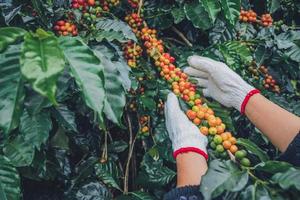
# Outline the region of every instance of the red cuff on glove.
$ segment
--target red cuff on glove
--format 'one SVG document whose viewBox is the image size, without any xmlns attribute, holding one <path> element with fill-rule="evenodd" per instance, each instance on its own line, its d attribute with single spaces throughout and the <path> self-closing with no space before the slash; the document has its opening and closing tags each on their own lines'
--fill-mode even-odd
<svg viewBox="0 0 300 200">
<path fill-rule="evenodd" d="M 208 160 L 208 157 L 207 152 L 206 154 L 203 150 L 193 147 L 184 147 L 186 148 L 181 148 L 175 151 L 173 154 L 174 159 L 176 159 L 177 155 L 181 154 L 182 153 L 193 152 L 197 153 L 201 155 L 207 160 Z"/>
<path fill-rule="evenodd" d="M 245 109 L 247 104 L 252 96 L 256 94 L 260 93 L 260 91 L 256 89 L 252 90 L 246 95 L 246 96 L 244 100 L 241 105 L 241 113 L 243 114 L 245 113 Z"/>
</svg>

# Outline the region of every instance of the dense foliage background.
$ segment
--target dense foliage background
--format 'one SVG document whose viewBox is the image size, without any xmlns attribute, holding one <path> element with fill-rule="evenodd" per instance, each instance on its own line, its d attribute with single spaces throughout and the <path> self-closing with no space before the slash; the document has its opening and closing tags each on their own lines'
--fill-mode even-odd
<svg viewBox="0 0 300 200">
<path fill-rule="evenodd" d="M 0 199 L 7 200 L 23 199 L 28 200 L 85 199 L 162 199 L 163 195 L 175 186 L 176 169 L 170 142 L 165 129 L 163 111 L 163 102 L 170 89 L 165 81 L 158 78 L 159 74 L 148 56 L 145 52 L 138 58 L 137 67 L 130 68 L 123 56 L 123 45 L 130 40 L 141 44 L 130 27 L 123 21 L 126 15 L 138 9 L 131 7 L 131 3 L 136 1 L 102 1 L 100 7 L 106 2 L 112 5 L 108 10 L 101 10 L 100 15 L 96 17 L 88 16 L 70 6 L 71 2 L 59 0 L 38 0 L 24 1 L 0 0 L 0 188 Z M 241 0 L 195 0 L 191 1 L 177 0 L 153 0 L 141 2 L 140 11 L 148 26 L 156 29 L 166 48 L 176 59 L 176 66 L 185 67 L 187 57 L 194 54 L 204 55 L 225 62 L 251 84 L 260 89 L 265 96 L 295 114 L 300 115 L 299 97 L 300 71 L 300 2 L 296 0 Z M 239 139 L 237 144 L 248 151 L 251 162 L 251 167 L 243 167 L 231 160 L 219 158 L 215 151 L 210 150 L 209 170 L 203 179 L 200 189 L 207 199 L 298 199 L 300 192 L 300 170 L 284 162 L 276 161 L 280 153 L 246 118 L 235 111 L 226 109 L 208 98 L 207 103 Z M 271 26 L 265 27 L 257 23 L 247 23 L 239 21 L 240 9 L 253 10 L 259 15 L 270 13 L 275 21 Z M 79 36 L 75 37 L 58 36 L 53 28 L 57 21 L 69 19 L 77 26 Z M 258 70 L 261 65 L 267 66 L 269 73 L 280 87 L 280 91 L 274 92 L 266 87 L 263 74 Z M 186 104 L 182 101 L 182 108 L 186 110 Z"/>
</svg>

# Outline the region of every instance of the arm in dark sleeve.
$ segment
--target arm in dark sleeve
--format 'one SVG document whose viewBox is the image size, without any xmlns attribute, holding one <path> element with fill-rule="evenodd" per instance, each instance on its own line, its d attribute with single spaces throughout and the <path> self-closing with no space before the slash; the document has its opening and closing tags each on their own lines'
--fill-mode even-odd
<svg viewBox="0 0 300 200">
<path fill-rule="evenodd" d="M 169 192 L 164 196 L 164 200 L 203 200 L 203 197 L 200 191 L 199 190 L 199 185 L 197 186 L 189 186 L 177 188 L 175 188 Z"/>
<path fill-rule="evenodd" d="M 300 133 L 299 133 L 290 144 L 287 149 L 279 158 L 279 160 L 291 163 L 292 164 L 295 166 L 300 167 Z"/>
</svg>

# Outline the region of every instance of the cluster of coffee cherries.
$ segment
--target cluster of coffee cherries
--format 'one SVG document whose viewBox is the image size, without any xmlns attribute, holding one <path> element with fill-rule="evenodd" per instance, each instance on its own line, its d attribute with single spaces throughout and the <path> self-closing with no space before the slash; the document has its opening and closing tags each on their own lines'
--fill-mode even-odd
<svg viewBox="0 0 300 200">
<path fill-rule="evenodd" d="M 120 1 L 118 0 L 100 0 L 101 5 L 104 11 L 110 11 L 110 9 L 117 6 L 118 4 L 119 6 Z"/>
<path fill-rule="evenodd" d="M 135 34 L 139 33 L 139 30 L 140 28 L 143 24 L 143 20 L 141 16 L 136 13 L 130 13 L 132 14 L 128 14 L 125 18 L 125 20 L 132 29 Z"/>
<path fill-rule="evenodd" d="M 55 32 L 59 35 L 66 36 L 77 36 L 78 34 L 78 30 L 76 25 L 71 22 L 63 20 L 60 20 L 56 22 L 53 28 Z"/>
<path fill-rule="evenodd" d="M 163 41 L 157 39 L 157 32 L 155 29 L 151 29 L 147 27 L 143 27 L 141 31 L 141 38 L 144 42 L 144 46 L 146 47 L 147 54 L 148 54 L 152 57 L 153 57 L 157 65 L 157 60 L 164 51 Z"/>
<path fill-rule="evenodd" d="M 133 8 L 138 8 L 139 4 L 139 0 L 128 0 L 129 5 Z"/>
<path fill-rule="evenodd" d="M 261 22 L 260 22 L 262 26 L 267 27 L 272 26 L 273 20 L 270 14 L 263 14 L 261 18 Z"/>
<path fill-rule="evenodd" d="M 257 13 L 252 10 L 248 10 L 241 9 L 239 19 L 241 22 L 252 23 L 257 23 L 261 25 L 261 26 L 268 27 L 272 25 L 273 20 L 270 14 L 264 14 L 262 15 L 260 20 L 257 19 Z"/>
<path fill-rule="evenodd" d="M 257 14 L 252 10 L 246 11 L 242 9 L 240 12 L 240 16 L 239 17 L 240 21 L 244 22 L 248 22 L 255 23 L 257 19 Z"/>
<path fill-rule="evenodd" d="M 139 120 L 140 126 L 141 124 L 141 131 L 143 135 L 144 133 L 144 135 L 149 133 L 149 126 L 148 124 L 150 117 L 146 115 L 142 116 L 141 116 Z"/>
<path fill-rule="evenodd" d="M 230 151 L 232 155 L 235 155 L 235 158 L 244 166 L 250 166 L 250 161 L 247 157 L 246 159 L 247 152 L 244 150 L 238 150 L 238 148 L 236 145 L 237 142 L 235 136 L 234 138 L 230 132 L 224 132 L 220 134 L 217 134 L 213 137 L 210 140 L 210 147 L 215 150 L 215 154 L 220 157 L 225 158 L 229 157 L 226 151 Z"/>
<path fill-rule="evenodd" d="M 128 65 L 132 68 L 136 68 L 138 60 L 142 54 L 143 51 L 141 46 L 140 46 L 132 41 L 130 41 L 126 43 L 123 48 L 124 56 L 127 61 Z"/>
<path fill-rule="evenodd" d="M 268 68 L 265 66 L 260 66 L 259 69 L 260 72 L 263 73 L 264 77 L 263 84 L 265 89 L 267 89 L 277 93 L 280 93 L 280 88 L 277 84 L 275 79 L 268 73 Z"/>
<path fill-rule="evenodd" d="M 96 4 L 95 0 L 72 0 L 71 4 L 71 8 L 76 9 L 86 10 L 88 6 L 95 6 Z"/>
</svg>

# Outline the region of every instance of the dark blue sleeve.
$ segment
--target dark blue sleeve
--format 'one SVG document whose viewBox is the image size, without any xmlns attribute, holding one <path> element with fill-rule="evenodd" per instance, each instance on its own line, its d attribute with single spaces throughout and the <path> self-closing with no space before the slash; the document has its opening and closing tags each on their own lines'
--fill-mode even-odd
<svg viewBox="0 0 300 200">
<path fill-rule="evenodd" d="M 187 186 L 185 187 L 175 188 L 169 192 L 164 196 L 164 200 L 203 200 L 203 197 L 200 191 L 199 190 L 199 186 Z"/>
<path fill-rule="evenodd" d="M 292 164 L 295 166 L 300 167 L 300 132 L 294 139 L 288 147 L 286 151 L 280 156 L 279 160 L 291 163 Z"/>
</svg>

